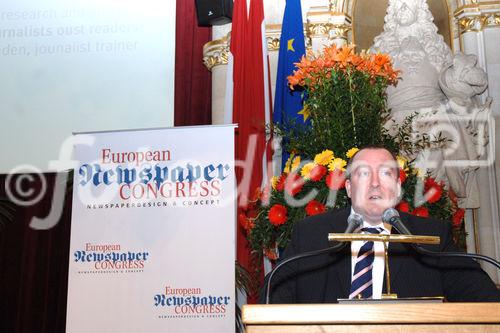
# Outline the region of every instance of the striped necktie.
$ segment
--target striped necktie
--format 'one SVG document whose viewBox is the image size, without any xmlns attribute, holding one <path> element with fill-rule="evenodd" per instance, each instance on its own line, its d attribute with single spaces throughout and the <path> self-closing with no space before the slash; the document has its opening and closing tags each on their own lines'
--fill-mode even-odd
<svg viewBox="0 0 500 333">
<path fill-rule="evenodd" d="M 371 298 L 373 293 L 372 283 L 373 285 L 372 272 L 374 257 L 374 241 L 366 241 L 359 250 L 352 279 L 349 299 L 361 296 L 363 298 Z M 373 234 L 379 234 L 384 230 L 381 228 L 362 228 L 361 231 Z"/>
</svg>

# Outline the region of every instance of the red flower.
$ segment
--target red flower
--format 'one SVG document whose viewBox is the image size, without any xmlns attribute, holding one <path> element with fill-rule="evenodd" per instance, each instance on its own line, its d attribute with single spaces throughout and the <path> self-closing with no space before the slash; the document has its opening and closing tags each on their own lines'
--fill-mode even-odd
<svg viewBox="0 0 500 333">
<path fill-rule="evenodd" d="M 282 173 L 279 177 L 279 178 L 276 184 L 276 190 L 279 191 L 283 191 L 285 186 L 286 178 L 287 180 L 287 175 L 286 173 Z"/>
<path fill-rule="evenodd" d="M 330 172 L 327 176 L 325 181 L 327 186 L 332 190 L 337 190 L 341 189 L 345 187 L 345 172 L 337 169 L 333 170 L 335 171 Z"/>
<path fill-rule="evenodd" d="M 317 181 L 321 180 L 323 176 L 327 173 L 327 169 L 325 166 L 321 165 L 316 165 L 311 171 L 309 176 L 312 181 Z"/>
<path fill-rule="evenodd" d="M 296 173 L 290 173 L 286 179 L 284 188 L 285 190 L 289 195 L 294 196 L 301 191 L 303 186 L 305 182 L 303 178 L 299 175 Z"/>
<path fill-rule="evenodd" d="M 254 224 L 253 220 L 248 217 L 243 213 L 239 213 L 241 214 L 238 214 L 238 221 L 241 226 L 247 231 L 249 231 L 254 228 Z"/>
<path fill-rule="evenodd" d="M 326 208 L 323 204 L 316 200 L 311 200 L 306 206 L 305 208 L 307 215 L 311 216 L 319 214 L 325 212 Z"/>
<path fill-rule="evenodd" d="M 410 207 L 408 203 L 406 201 L 402 201 L 397 205 L 396 209 L 402 212 L 406 212 L 407 213 L 410 211 Z"/>
<path fill-rule="evenodd" d="M 268 216 L 269 220 L 273 225 L 277 226 L 281 225 L 285 223 L 287 219 L 287 209 L 285 206 L 278 204 L 274 204 L 269 211 Z"/>
<path fill-rule="evenodd" d="M 407 176 L 405 172 L 401 167 L 399 170 L 399 177 L 401 184 L 404 183 L 407 178 Z"/>
<path fill-rule="evenodd" d="M 436 182 L 433 178 L 429 177 L 430 178 L 427 178 L 424 185 L 424 189 L 426 201 L 430 203 L 434 203 L 438 201 L 441 197 L 442 193 L 443 190 L 441 185 Z"/>
<path fill-rule="evenodd" d="M 461 225 L 465 214 L 465 210 L 460 208 L 453 214 L 452 219 L 452 223 L 455 228 L 459 228 Z"/>
<path fill-rule="evenodd" d="M 429 216 L 429 212 L 427 208 L 422 206 L 416 208 L 410 213 L 416 216 L 423 217 L 427 217 Z"/>
</svg>

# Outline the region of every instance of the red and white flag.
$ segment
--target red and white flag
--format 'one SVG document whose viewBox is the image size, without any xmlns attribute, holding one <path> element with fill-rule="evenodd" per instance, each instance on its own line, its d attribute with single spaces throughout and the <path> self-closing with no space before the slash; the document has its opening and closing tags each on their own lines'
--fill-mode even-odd
<svg viewBox="0 0 500 333">
<path fill-rule="evenodd" d="M 231 54 L 229 58 L 226 95 L 225 123 L 238 123 L 236 138 L 236 159 L 239 166 L 236 170 L 236 175 L 238 183 L 238 212 L 248 206 L 248 199 L 252 198 L 257 188 L 266 185 L 269 178 L 268 171 L 271 155 L 266 134 L 266 126 L 271 120 L 271 100 L 267 46 L 265 34 L 265 26 L 263 0 L 250 0 L 249 14 L 247 15 L 246 0 L 235 0 L 233 7 L 233 18 L 230 45 Z M 252 271 L 249 246 L 243 228 L 238 225 L 237 238 L 237 261 L 246 268 Z"/>
</svg>

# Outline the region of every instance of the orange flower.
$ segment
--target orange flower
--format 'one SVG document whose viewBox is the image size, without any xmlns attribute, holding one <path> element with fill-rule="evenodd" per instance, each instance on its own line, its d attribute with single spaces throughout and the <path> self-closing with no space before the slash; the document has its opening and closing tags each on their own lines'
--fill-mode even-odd
<svg viewBox="0 0 500 333">
<path fill-rule="evenodd" d="M 377 53 L 377 54 L 374 55 L 374 60 L 375 64 L 381 68 L 385 66 L 386 65 L 390 65 L 391 61 L 389 56 L 390 55 Z"/>
<path fill-rule="evenodd" d="M 278 259 L 278 255 L 276 250 L 274 249 L 264 249 L 264 255 L 270 260 L 274 261 L 274 260 Z"/>
<path fill-rule="evenodd" d="M 285 223 L 287 219 L 287 209 L 284 205 L 276 204 L 271 207 L 269 211 L 268 216 L 270 223 L 276 226 L 277 226 L 281 225 Z"/>
<path fill-rule="evenodd" d="M 287 77 L 289 84 L 291 90 L 294 90 L 294 86 L 295 86 L 299 85 L 301 80 L 299 75 L 291 75 Z"/>
<path fill-rule="evenodd" d="M 341 68 L 345 68 L 346 67 L 348 63 L 352 62 L 352 48 L 348 46 L 343 46 L 340 50 L 334 57 L 335 61 L 341 63 L 339 64 Z"/>
<path fill-rule="evenodd" d="M 306 212 L 307 215 L 311 216 L 319 214 L 325 212 L 326 208 L 323 204 L 316 200 L 311 200 L 306 206 L 305 208 Z"/>
<path fill-rule="evenodd" d="M 367 73 L 370 76 L 372 84 L 376 82 L 376 77 L 381 78 L 384 83 L 396 85 L 398 79 L 399 71 L 393 69 L 391 62 L 391 58 L 385 54 L 380 54 L 370 55 L 363 53 L 359 55 L 354 52 L 354 46 L 343 46 L 339 48 L 335 45 L 324 49 L 321 54 L 316 55 L 309 53 L 301 58 L 300 62 L 295 63 L 297 70 L 287 78 L 292 90 L 295 85 L 304 86 L 308 86 L 309 91 L 314 91 L 317 87 L 323 83 L 321 81 L 330 79 L 331 70 L 345 70 L 349 68 Z"/>
</svg>

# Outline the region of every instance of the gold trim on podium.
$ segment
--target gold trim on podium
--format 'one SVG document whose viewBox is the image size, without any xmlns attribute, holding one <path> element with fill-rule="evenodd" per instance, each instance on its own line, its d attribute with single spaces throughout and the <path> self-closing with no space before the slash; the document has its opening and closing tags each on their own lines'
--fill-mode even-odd
<svg viewBox="0 0 500 333">
<path fill-rule="evenodd" d="M 328 233 L 328 239 L 330 242 L 335 241 L 343 242 L 362 241 L 372 241 L 389 242 L 408 243 L 431 244 L 439 244 L 440 240 L 439 236 L 428 236 L 406 235 L 396 235 L 374 234 L 346 234 Z"/>
</svg>

